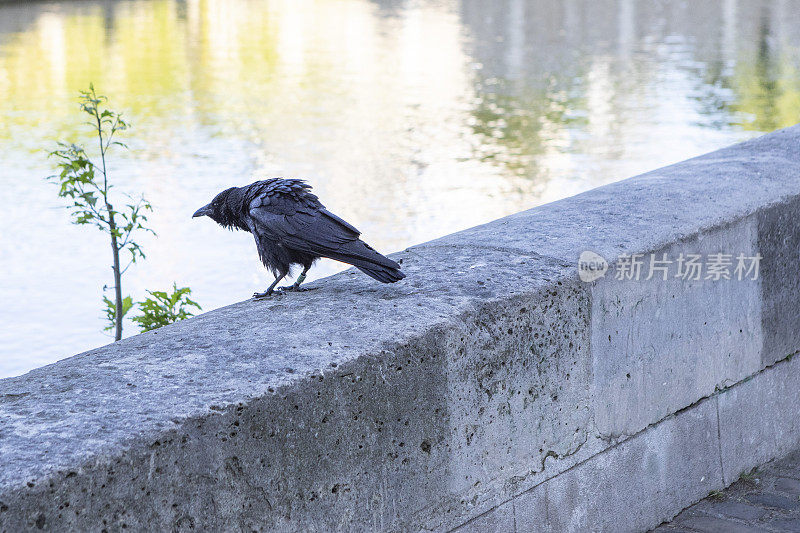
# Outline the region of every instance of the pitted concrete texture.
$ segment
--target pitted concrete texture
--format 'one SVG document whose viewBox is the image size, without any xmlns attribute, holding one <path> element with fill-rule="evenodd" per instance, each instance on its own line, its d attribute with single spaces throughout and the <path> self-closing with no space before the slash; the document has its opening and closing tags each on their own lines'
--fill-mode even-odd
<svg viewBox="0 0 800 533">
<path fill-rule="evenodd" d="M 800 416 L 791 355 L 800 351 L 800 286 L 795 270 L 800 249 L 800 127 L 796 127 L 395 253 L 408 277 L 398 284 L 380 285 L 351 270 L 312 284 L 317 290 L 236 304 L 43 367 L 21 377 L 0 380 L 0 531 L 49 530 L 447 531 L 456 528 L 532 531 L 545 525 L 580 532 L 594 524 L 614 524 L 619 532 L 649 529 L 753 467 L 800 445 Z M 740 253 L 765 256 L 761 277 L 753 281 L 617 280 L 612 274 L 589 284 L 577 279 L 577 258 L 586 249 L 613 261 L 621 254 Z"/>
<path fill-rule="evenodd" d="M 741 475 L 735 483 L 723 491 L 716 491 L 700 502 L 683 511 L 675 519 L 656 528 L 653 533 L 672 533 L 687 532 L 706 533 L 771 532 L 780 533 L 800 531 L 800 449 L 783 458 L 770 462 L 762 467 Z"/>
</svg>

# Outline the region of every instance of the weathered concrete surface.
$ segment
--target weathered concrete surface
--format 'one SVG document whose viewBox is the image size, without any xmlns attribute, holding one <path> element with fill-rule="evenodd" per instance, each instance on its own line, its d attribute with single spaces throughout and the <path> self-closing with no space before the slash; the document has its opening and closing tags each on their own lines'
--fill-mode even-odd
<svg viewBox="0 0 800 533">
<path fill-rule="evenodd" d="M 631 435 L 702 397 L 753 374 L 762 369 L 761 280 L 687 281 L 671 276 L 666 280 L 656 275 L 648 281 L 607 279 L 595 284 L 592 301 L 592 348 L 594 365 L 593 386 L 595 420 L 599 434 L 611 436 Z M 657 257 L 677 257 L 681 254 L 696 253 L 704 255 L 724 252 L 755 256 L 758 252 L 755 219 L 749 218 L 661 248 L 655 252 Z"/>
<path fill-rule="evenodd" d="M 530 491 L 515 498 L 514 503 L 517 531 L 616 531 L 642 531 L 651 528 L 655 517 L 670 518 L 679 510 L 701 499 L 721 485 L 716 409 L 713 401 L 706 401 L 660 423 L 650 431 L 642 432 L 575 468 L 551 479 Z"/>
<path fill-rule="evenodd" d="M 800 370 L 800 357 L 781 362 L 760 372 L 752 379 L 722 390 L 671 416 L 572 469 L 545 482 L 513 499 L 514 521 L 518 532 L 549 531 L 646 531 L 663 521 L 673 518 L 676 512 L 739 479 L 740 475 L 778 455 L 786 454 L 785 446 L 790 442 L 797 444 L 800 430 L 791 435 L 782 428 L 773 433 L 769 421 L 765 424 L 749 418 L 745 423 L 762 428 L 761 435 L 768 443 L 755 445 L 730 432 L 731 426 L 743 422 L 737 412 L 765 411 L 794 402 L 795 410 L 788 415 L 796 427 L 800 420 L 796 411 Z M 772 453 L 738 457 L 727 450 L 733 443 L 741 450 L 748 447 L 765 449 L 772 447 Z M 760 397 L 752 397 L 753 382 L 759 382 Z M 768 387 L 783 381 L 789 382 L 787 387 Z M 753 429 L 738 426 L 747 433 Z M 733 531 L 725 528 L 714 531 Z"/>
<path fill-rule="evenodd" d="M 795 271 L 800 250 L 800 126 L 408 249 L 396 255 L 409 278 L 386 287 L 351 271 L 315 283 L 316 290 L 258 302 L 246 301 L 0 382 L 0 530 L 266 530 L 319 531 L 492 529 L 499 530 L 593 529 L 614 520 L 618 530 L 649 529 L 733 478 L 753 461 L 766 461 L 800 440 L 800 410 L 788 409 L 779 425 L 747 401 L 780 408 L 792 400 L 776 396 L 797 372 L 787 356 L 800 350 L 800 285 Z M 623 253 L 740 253 L 764 256 L 760 278 L 752 281 L 615 280 L 611 275 L 589 284 L 577 280 L 577 257 L 586 249 L 612 260 Z M 596 495 L 621 495 L 614 505 Z"/>
<path fill-rule="evenodd" d="M 792 372 L 763 372 L 720 396 L 719 403 L 721 457 L 726 485 L 736 481 L 743 474 L 777 456 L 782 456 L 800 447 L 800 365 L 800 357 L 792 357 L 791 362 Z"/>
</svg>

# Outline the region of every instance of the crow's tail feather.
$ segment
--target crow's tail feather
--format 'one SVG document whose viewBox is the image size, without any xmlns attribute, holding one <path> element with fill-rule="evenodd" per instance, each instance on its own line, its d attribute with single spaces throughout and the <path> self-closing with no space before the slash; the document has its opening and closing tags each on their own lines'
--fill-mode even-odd
<svg viewBox="0 0 800 533">
<path fill-rule="evenodd" d="M 358 266 L 359 270 L 371 277 L 383 283 L 394 283 L 406 277 L 405 274 L 398 269 L 392 269 L 382 266 L 377 266 L 374 268 L 362 267 Z"/>
<path fill-rule="evenodd" d="M 400 271 L 399 264 L 382 255 L 360 240 L 355 240 L 341 246 L 334 252 L 330 252 L 323 254 L 327 257 L 353 265 L 372 278 L 384 283 L 393 283 L 405 278 L 405 274 Z"/>
</svg>

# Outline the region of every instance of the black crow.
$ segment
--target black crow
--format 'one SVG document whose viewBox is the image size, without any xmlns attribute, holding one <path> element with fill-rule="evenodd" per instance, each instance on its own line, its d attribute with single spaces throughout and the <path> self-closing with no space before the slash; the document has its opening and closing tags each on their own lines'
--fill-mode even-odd
<svg viewBox="0 0 800 533">
<path fill-rule="evenodd" d="M 293 265 L 302 265 L 303 269 L 293 285 L 279 290 L 298 290 L 312 264 L 322 256 L 353 265 L 369 276 L 384 283 L 393 283 L 405 278 L 398 264 L 382 255 L 359 239 L 360 232 L 350 224 L 327 210 L 310 190 L 311 186 L 299 179 L 274 178 L 255 182 L 245 187 L 232 187 L 220 193 L 207 205 L 196 211 L 192 217 L 208 216 L 225 228 L 249 231 L 254 237 L 261 261 L 275 276 L 274 282 L 263 292 L 254 294 L 255 298 L 267 297 L 273 293 L 277 284 L 288 274 Z"/>
</svg>

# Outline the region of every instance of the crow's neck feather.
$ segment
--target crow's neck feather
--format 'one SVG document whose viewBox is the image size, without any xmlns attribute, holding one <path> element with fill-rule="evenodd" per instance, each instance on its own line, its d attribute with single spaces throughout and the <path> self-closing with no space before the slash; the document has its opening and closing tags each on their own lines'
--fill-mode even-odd
<svg viewBox="0 0 800 533">
<path fill-rule="evenodd" d="M 244 198 L 239 188 L 231 188 L 228 192 L 219 210 L 217 222 L 224 227 L 231 230 L 237 229 L 249 231 L 249 228 L 244 221 Z"/>
</svg>

